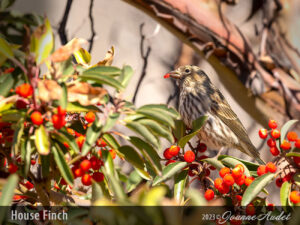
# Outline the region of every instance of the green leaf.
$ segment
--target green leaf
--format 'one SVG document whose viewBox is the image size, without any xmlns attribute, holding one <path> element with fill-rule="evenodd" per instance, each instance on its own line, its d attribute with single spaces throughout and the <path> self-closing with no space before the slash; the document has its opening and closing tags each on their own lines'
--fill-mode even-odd
<svg viewBox="0 0 300 225">
<path fill-rule="evenodd" d="M 1 117 L 2 122 L 17 122 L 23 117 L 27 114 L 26 113 L 19 110 L 16 110 L 12 109 L 12 110 L 3 111 L 1 114 L 2 118 Z"/>
<path fill-rule="evenodd" d="M 82 147 L 82 155 L 84 156 L 89 152 L 91 148 L 95 143 L 99 137 L 101 133 L 102 129 L 102 125 L 101 120 L 96 117 L 96 118 L 92 125 L 87 129 L 86 138 L 86 139 Z"/>
<path fill-rule="evenodd" d="M 234 168 L 237 164 L 241 164 L 244 168 L 244 173 L 248 178 L 250 175 L 250 173 L 247 167 L 240 161 L 236 159 L 229 157 L 227 157 L 221 160 L 221 162 L 225 165 L 230 166 L 228 167 Z"/>
<path fill-rule="evenodd" d="M 57 143 L 55 143 L 52 147 L 51 149 L 54 156 L 54 159 L 62 176 L 69 185 L 73 186 L 74 179 L 73 176 L 72 172 L 66 161 L 64 157 L 64 155 L 62 151 Z"/>
<path fill-rule="evenodd" d="M 99 109 L 95 106 L 83 106 L 76 102 L 68 102 L 66 108 L 67 112 L 84 112 L 95 111 L 99 111 Z"/>
<path fill-rule="evenodd" d="M 124 145 L 126 146 L 121 146 L 118 150 L 123 154 L 126 161 L 127 161 L 135 167 L 138 171 L 140 175 L 144 178 L 149 180 L 150 179 L 150 175 L 145 171 L 145 165 L 144 161 L 138 153 L 130 146 Z"/>
<path fill-rule="evenodd" d="M 129 141 L 136 147 L 140 150 L 145 159 L 149 161 L 150 162 L 149 164 L 158 175 L 162 169 L 161 167 L 160 158 L 158 154 L 152 146 L 138 137 L 130 136 L 130 137 Z"/>
<path fill-rule="evenodd" d="M 18 121 L 17 126 L 14 133 L 13 140 L 13 147 L 12 147 L 15 154 L 17 155 L 19 153 L 21 137 L 22 137 L 24 128 L 24 119 L 23 118 L 19 120 L 21 121 Z"/>
<path fill-rule="evenodd" d="M 187 192 L 186 196 L 189 198 L 190 198 L 190 204 L 188 205 L 193 206 L 207 206 L 207 202 L 203 196 L 198 190 L 194 189 L 190 188 L 192 189 L 188 189 Z"/>
<path fill-rule="evenodd" d="M 148 191 L 145 194 L 143 199 L 142 200 L 141 205 L 146 206 L 157 206 L 161 205 L 160 203 L 165 195 L 166 195 L 167 191 L 166 187 L 164 186 L 157 186 L 152 188 Z"/>
<path fill-rule="evenodd" d="M 122 68 L 122 69 L 119 79 L 119 80 L 123 87 L 127 87 L 128 84 L 130 80 L 133 75 L 133 70 L 130 66 L 126 65 Z"/>
<path fill-rule="evenodd" d="M 143 125 L 137 122 L 127 122 L 125 126 L 134 131 L 138 134 L 145 138 L 145 140 L 152 144 L 156 147 L 159 148 L 159 143 L 156 137 Z"/>
<path fill-rule="evenodd" d="M 21 158 L 24 163 L 23 169 L 23 173 L 26 178 L 29 171 L 31 164 L 31 150 L 32 152 L 31 146 L 31 142 L 28 140 L 24 141 L 23 142 L 21 145 Z"/>
<path fill-rule="evenodd" d="M 67 92 L 67 88 L 65 83 L 63 83 L 61 84 L 62 90 L 62 95 L 60 99 L 59 100 L 59 104 L 63 109 L 67 109 L 68 102 L 68 98 L 67 94 L 68 96 Z"/>
<path fill-rule="evenodd" d="M 182 170 L 187 164 L 186 162 L 175 162 L 168 165 L 164 168 L 162 172 L 162 176 L 158 176 L 154 179 L 153 183 L 153 187 L 154 186 L 170 178 L 178 172 Z"/>
<path fill-rule="evenodd" d="M 171 129 L 169 129 L 155 121 L 148 119 L 142 119 L 137 121 L 145 126 L 149 129 L 149 128 L 155 133 L 165 138 L 171 143 L 175 142 L 172 134 L 170 130 Z"/>
<path fill-rule="evenodd" d="M 203 116 L 193 121 L 192 125 L 193 127 L 193 129 L 191 133 L 181 138 L 178 142 L 178 146 L 182 148 L 184 148 L 184 147 L 189 140 L 193 138 L 197 133 L 198 135 L 198 133 L 206 121 L 207 117 L 208 116 Z"/>
<path fill-rule="evenodd" d="M 285 138 L 288 131 L 291 127 L 292 126 L 299 121 L 297 120 L 289 120 L 289 121 L 285 123 L 282 127 L 280 132 L 281 134 L 280 139 L 280 143 L 282 143 Z"/>
<path fill-rule="evenodd" d="M 221 161 L 218 160 L 214 158 L 208 158 L 200 160 L 203 161 L 213 166 L 217 169 L 219 170 L 223 168 L 224 166 Z"/>
<path fill-rule="evenodd" d="M 105 125 L 103 127 L 103 132 L 109 131 L 115 124 L 119 118 L 120 114 L 118 113 L 110 113 L 109 116 L 106 121 Z"/>
<path fill-rule="evenodd" d="M 82 74 L 91 75 L 98 75 L 113 76 L 117 76 L 121 74 L 121 69 L 117 67 L 111 66 L 94 66 L 84 71 Z"/>
<path fill-rule="evenodd" d="M 0 225 L 3 222 L 9 208 L 6 206 L 11 206 L 11 204 L 15 189 L 17 186 L 19 179 L 17 174 L 13 174 L 9 176 L 5 185 L 2 190 L 0 201 L 0 206 L 5 206 L 7 207 L 3 207 L 0 211 Z"/>
<path fill-rule="evenodd" d="M 12 5 L 14 4 L 15 0 L 2 0 L 1 3 L 1 7 L 0 5 L 1 10 L 4 10 L 8 8 Z"/>
<path fill-rule="evenodd" d="M 285 155 L 288 157 L 293 157 L 291 156 L 300 157 L 300 152 L 290 152 Z"/>
<path fill-rule="evenodd" d="M 173 118 L 176 119 L 180 117 L 180 115 L 175 109 L 164 104 L 149 104 L 147 105 L 142 106 L 138 109 L 141 110 L 155 110 L 163 114 L 167 114 Z"/>
<path fill-rule="evenodd" d="M 291 187 L 291 183 L 289 182 L 284 182 L 281 187 L 280 190 L 280 198 L 281 206 L 289 206 L 291 205 L 289 201 L 289 196 Z"/>
<path fill-rule="evenodd" d="M 141 108 L 136 111 L 136 112 L 145 116 L 148 118 L 164 124 L 173 128 L 175 127 L 175 124 L 173 119 L 170 115 L 162 113 L 165 112 L 161 110 L 149 109 Z"/>
<path fill-rule="evenodd" d="M 274 179 L 275 175 L 274 173 L 268 173 L 256 178 L 246 189 L 243 196 L 241 204 L 243 206 L 247 206 L 262 190 L 263 189 Z"/>
<path fill-rule="evenodd" d="M 99 71 L 95 71 L 95 68 L 91 68 L 91 69 L 84 71 L 79 77 L 81 80 L 86 81 L 86 80 L 93 81 L 96 83 L 100 84 L 104 84 L 109 85 L 116 88 L 118 90 L 123 90 L 124 88 L 120 82 L 115 79 L 111 76 L 107 75 L 102 75 L 104 74 L 97 72 Z"/>
<path fill-rule="evenodd" d="M 56 132 L 51 134 L 55 137 L 55 138 L 63 144 L 65 142 L 69 145 L 72 150 L 77 154 L 79 154 L 80 151 L 75 139 L 74 138 L 74 137 L 67 132 L 65 128 L 63 128 L 59 130 Z"/>
<path fill-rule="evenodd" d="M 45 127 L 42 125 L 40 125 L 35 131 L 35 144 L 39 153 L 39 154 L 44 155 L 48 155 L 50 151 L 50 143 L 48 137 L 48 133 L 46 131 Z"/>
<path fill-rule="evenodd" d="M 182 120 L 175 120 L 175 128 L 173 129 L 173 133 L 177 140 L 179 140 L 185 135 L 186 131 L 186 126 Z"/>
<path fill-rule="evenodd" d="M 73 54 L 75 58 L 77 63 L 80 64 L 89 64 L 91 60 L 91 56 L 89 52 L 83 48 L 80 48 L 79 50 L 73 53 Z"/>
<path fill-rule="evenodd" d="M 181 204 L 183 200 L 184 192 L 185 187 L 188 175 L 188 169 L 184 169 L 186 170 L 183 170 L 177 174 L 175 175 L 174 180 L 174 198 Z"/>
<path fill-rule="evenodd" d="M 7 58 L 13 58 L 13 53 L 12 48 L 8 42 L 4 39 L 0 37 L 0 54 L 1 54 Z"/>
<path fill-rule="evenodd" d="M 119 149 L 120 146 L 116 139 L 110 134 L 108 133 L 104 133 L 102 136 L 102 138 L 111 148 L 116 150 Z"/>
<path fill-rule="evenodd" d="M 50 155 L 40 155 L 42 170 L 42 176 L 45 180 L 48 176 L 50 171 L 50 159 L 51 161 Z"/>
<path fill-rule="evenodd" d="M 98 200 L 102 198 L 103 197 L 103 193 L 101 187 L 99 183 L 93 181 L 92 184 L 92 197 L 91 202 L 93 203 Z"/>
<path fill-rule="evenodd" d="M 126 188 L 127 192 L 130 192 L 135 189 L 138 184 L 143 180 L 141 176 L 140 176 L 136 170 L 135 170 L 131 172 L 126 182 Z"/>
<path fill-rule="evenodd" d="M 5 97 L 9 95 L 10 91 L 13 87 L 15 83 L 14 76 L 14 75 L 10 73 L 8 74 L 3 74 L 1 75 L 2 79 L 2 81 L 0 81 L 0 96 L 4 96 Z"/>
<path fill-rule="evenodd" d="M 41 64 L 50 54 L 52 50 L 54 45 L 54 41 L 52 29 L 49 20 L 46 18 L 43 25 L 40 26 L 36 29 L 31 38 L 31 45 L 30 47 L 31 51 L 35 53 L 35 57 L 37 64 Z"/>
<path fill-rule="evenodd" d="M 235 159 L 239 161 L 245 165 L 248 169 L 250 171 L 257 171 L 257 169 L 259 166 L 259 164 L 248 161 L 241 159 L 240 159 L 236 157 L 225 155 L 220 155 L 218 158 L 218 160 L 221 160 L 228 157 Z"/>
</svg>

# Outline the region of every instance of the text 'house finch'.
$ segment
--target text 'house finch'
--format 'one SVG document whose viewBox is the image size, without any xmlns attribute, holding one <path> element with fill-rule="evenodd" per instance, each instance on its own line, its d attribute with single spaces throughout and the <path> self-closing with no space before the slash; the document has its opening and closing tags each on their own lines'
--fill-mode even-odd
<svg viewBox="0 0 300 225">
<path fill-rule="evenodd" d="M 177 79 L 180 89 L 179 108 L 179 112 L 181 115 L 185 124 L 190 128 L 192 128 L 192 121 L 204 115 L 208 116 L 207 121 L 201 129 L 198 136 L 200 140 L 204 142 L 210 149 L 219 149 L 223 147 L 234 148 L 254 158 L 258 163 L 265 164 L 264 162 L 260 157 L 258 152 L 250 140 L 244 127 L 239 119 L 225 99 L 221 92 L 212 84 L 206 73 L 196 66 L 187 65 L 180 67 L 176 70 L 165 75 L 165 78 L 170 77 Z"/>
</svg>

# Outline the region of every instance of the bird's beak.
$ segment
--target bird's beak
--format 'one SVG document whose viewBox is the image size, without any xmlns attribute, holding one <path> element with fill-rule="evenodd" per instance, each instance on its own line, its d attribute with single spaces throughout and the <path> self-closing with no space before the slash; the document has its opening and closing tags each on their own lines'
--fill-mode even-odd
<svg viewBox="0 0 300 225">
<path fill-rule="evenodd" d="M 180 73 L 177 71 L 172 71 L 164 75 L 164 78 L 168 78 L 171 77 L 177 79 L 181 78 L 180 77 Z"/>
</svg>

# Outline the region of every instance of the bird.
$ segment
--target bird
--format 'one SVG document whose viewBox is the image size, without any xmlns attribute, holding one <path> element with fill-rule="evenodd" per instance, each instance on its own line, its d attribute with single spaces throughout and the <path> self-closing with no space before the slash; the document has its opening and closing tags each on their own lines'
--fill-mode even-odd
<svg viewBox="0 0 300 225">
<path fill-rule="evenodd" d="M 206 73 L 197 66 L 191 65 L 179 66 L 176 70 L 175 70 L 168 73 L 163 77 L 176 79 L 176 82 L 179 87 L 179 104 L 178 111 L 187 127 L 192 128 L 192 122 L 202 116 L 207 116 L 207 119 L 197 135 L 199 139 L 205 143 L 209 149 L 234 148 L 248 155 L 254 159 L 260 164 L 266 164 L 260 157 L 259 153 L 251 141 L 246 130 L 240 120 L 218 88 L 213 84 Z"/>
</svg>

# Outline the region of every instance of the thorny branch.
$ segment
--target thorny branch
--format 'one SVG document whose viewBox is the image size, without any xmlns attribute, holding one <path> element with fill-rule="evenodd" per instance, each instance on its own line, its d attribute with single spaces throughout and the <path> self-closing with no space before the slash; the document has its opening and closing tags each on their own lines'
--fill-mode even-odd
<svg viewBox="0 0 300 225">
<path fill-rule="evenodd" d="M 95 26 L 94 28 L 94 23 L 93 12 L 94 0 L 90 0 L 89 13 L 90 24 L 91 30 L 91 37 L 89 41 L 90 45 L 89 46 L 89 50 L 87 51 L 91 52 L 93 47 L 94 41 L 94 39 L 96 35 Z"/>
<path fill-rule="evenodd" d="M 146 37 L 143 32 L 144 23 L 143 22 L 140 26 L 140 34 L 141 38 L 140 45 L 140 53 L 143 60 L 143 66 L 141 75 L 136 87 L 133 98 L 133 103 L 134 105 L 136 100 L 137 94 L 138 92 L 142 82 L 146 75 L 146 71 L 148 63 L 148 58 L 150 54 L 151 50 L 151 48 L 148 44 L 146 51 L 146 54 L 144 51 L 145 46 L 145 41 Z"/>
<path fill-rule="evenodd" d="M 70 11 L 73 1 L 74 0 L 67 0 L 67 2 L 63 16 L 61 21 L 60 24 L 58 31 L 61 42 L 62 45 L 66 44 L 68 41 L 68 39 L 66 31 L 66 26 L 68 19 Z"/>
</svg>

